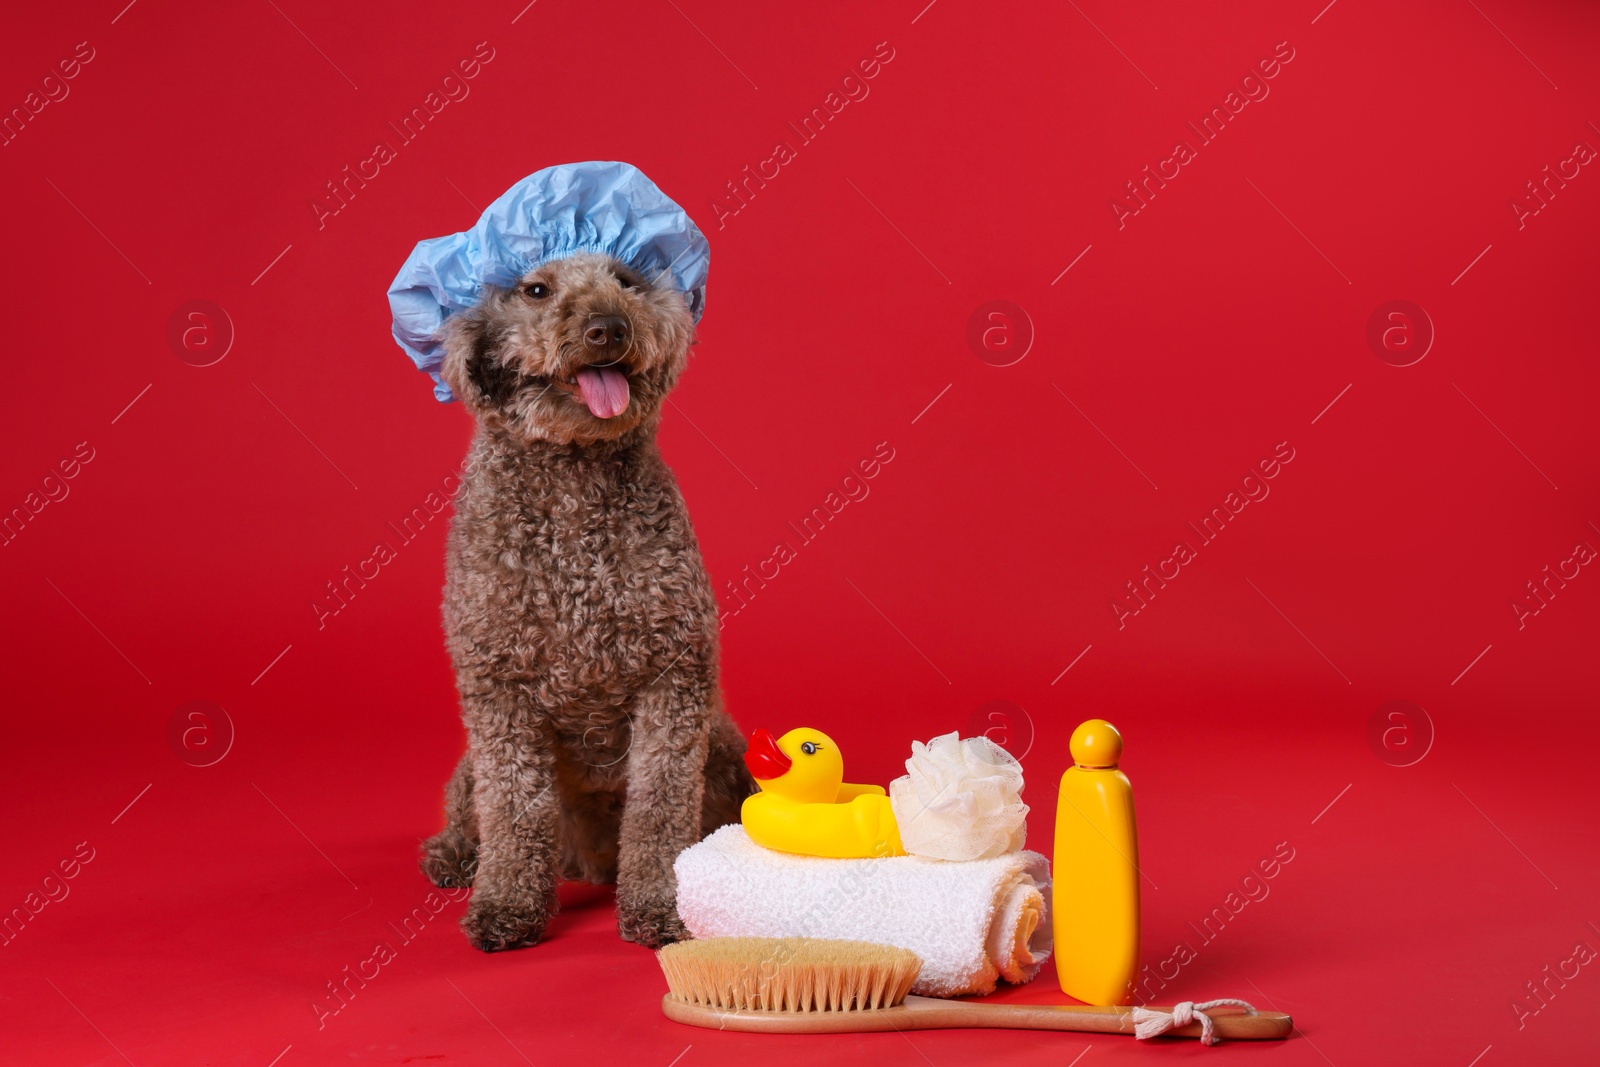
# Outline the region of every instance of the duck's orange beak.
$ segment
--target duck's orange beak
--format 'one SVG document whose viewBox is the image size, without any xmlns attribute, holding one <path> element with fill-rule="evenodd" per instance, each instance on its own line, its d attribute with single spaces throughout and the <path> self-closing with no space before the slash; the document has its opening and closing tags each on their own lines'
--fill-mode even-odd
<svg viewBox="0 0 1600 1067">
<path fill-rule="evenodd" d="M 789 771 L 792 765 L 792 760 L 780 750 L 773 735 L 764 728 L 752 732 L 744 759 L 747 766 L 754 778 L 758 780 L 772 780 L 780 777 Z"/>
</svg>

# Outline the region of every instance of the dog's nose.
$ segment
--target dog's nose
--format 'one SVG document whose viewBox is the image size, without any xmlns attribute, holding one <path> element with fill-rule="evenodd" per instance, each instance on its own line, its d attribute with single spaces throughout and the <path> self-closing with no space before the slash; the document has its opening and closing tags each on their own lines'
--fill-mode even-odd
<svg viewBox="0 0 1600 1067">
<path fill-rule="evenodd" d="M 591 349 L 622 349 L 628 344 L 628 324 L 625 318 L 615 315 L 603 316 L 595 315 L 587 320 L 584 333 L 585 342 Z"/>
</svg>

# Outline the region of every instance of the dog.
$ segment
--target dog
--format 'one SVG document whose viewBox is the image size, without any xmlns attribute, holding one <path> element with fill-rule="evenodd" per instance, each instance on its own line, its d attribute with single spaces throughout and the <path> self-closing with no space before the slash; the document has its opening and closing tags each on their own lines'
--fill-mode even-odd
<svg viewBox="0 0 1600 1067">
<path fill-rule="evenodd" d="M 477 304 L 445 324 L 442 378 L 477 421 L 448 539 L 443 618 L 469 744 L 445 790 L 445 827 L 423 844 L 421 869 L 436 886 L 473 888 L 461 926 L 470 944 L 488 952 L 532 945 L 544 936 L 560 878 L 614 883 L 620 937 L 652 948 L 688 936 L 676 912 L 675 858 L 682 849 L 737 817 L 754 784 L 743 761 L 745 741 L 724 709 L 718 679 L 718 610 L 682 496 L 656 445 L 662 403 L 685 368 L 696 327 L 684 294 L 605 254 L 583 252 L 542 264 L 508 288 L 488 288 Z"/>
</svg>

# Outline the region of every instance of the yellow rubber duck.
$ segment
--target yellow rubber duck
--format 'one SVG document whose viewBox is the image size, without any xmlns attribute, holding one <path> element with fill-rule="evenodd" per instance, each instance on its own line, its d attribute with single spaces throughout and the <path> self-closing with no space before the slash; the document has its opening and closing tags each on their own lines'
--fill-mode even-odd
<svg viewBox="0 0 1600 1067">
<path fill-rule="evenodd" d="M 882 786 L 843 782 L 843 757 L 833 740 L 818 730 L 798 727 L 775 740 L 769 731 L 761 728 L 753 733 L 744 759 L 761 790 L 743 801 L 740 819 L 750 839 L 767 848 L 790 853 L 835 858 L 869 858 L 906 855 L 889 798 Z"/>
</svg>

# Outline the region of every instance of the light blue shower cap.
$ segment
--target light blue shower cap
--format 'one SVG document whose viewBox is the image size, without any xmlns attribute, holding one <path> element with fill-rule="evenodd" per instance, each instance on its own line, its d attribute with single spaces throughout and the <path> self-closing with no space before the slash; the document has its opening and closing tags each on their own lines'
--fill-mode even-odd
<svg viewBox="0 0 1600 1067">
<path fill-rule="evenodd" d="M 455 398 L 439 372 L 445 355 L 439 332 L 449 316 L 476 305 L 484 286 L 509 287 L 540 264 L 581 252 L 604 252 L 652 278 L 659 276 L 684 293 L 696 323 L 703 313 L 709 261 L 708 241 L 686 213 L 637 168 L 627 163 L 595 161 L 548 167 L 521 180 L 490 205 L 470 230 L 419 242 L 388 289 L 395 340 L 418 367 L 434 379 L 434 397 L 444 403 Z"/>
</svg>

